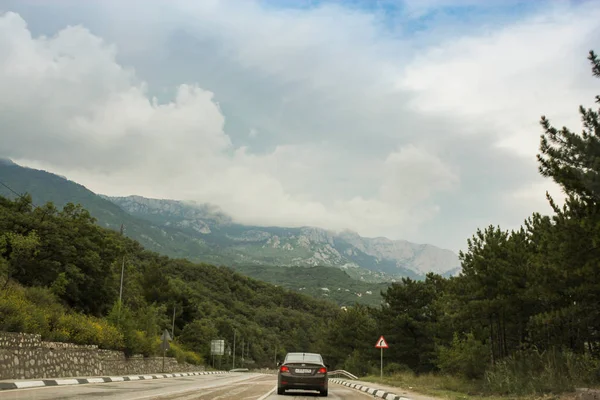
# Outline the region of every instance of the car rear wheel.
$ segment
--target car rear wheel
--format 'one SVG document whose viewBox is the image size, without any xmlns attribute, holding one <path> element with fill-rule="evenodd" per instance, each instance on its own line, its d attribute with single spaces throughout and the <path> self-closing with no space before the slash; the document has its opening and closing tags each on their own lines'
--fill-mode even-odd
<svg viewBox="0 0 600 400">
<path fill-rule="evenodd" d="M 277 390 L 277 394 L 280 395 L 284 395 L 285 393 L 285 389 L 284 389 L 280 387 L 278 387 Z"/>
<path fill-rule="evenodd" d="M 328 390 L 321 390 L 320 392 L 320 396 L 323 397 L 327 397 L 328 395 Z"/>
</svg>

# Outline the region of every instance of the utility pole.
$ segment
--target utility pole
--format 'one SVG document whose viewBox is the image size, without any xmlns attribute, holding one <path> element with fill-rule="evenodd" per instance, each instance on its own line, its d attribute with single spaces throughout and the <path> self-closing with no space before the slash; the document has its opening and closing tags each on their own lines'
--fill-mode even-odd
<svg viewBox="0 0 600 400">
<path fill-rule="evenodd" d="M 120 287 L 119 302 L 121 305 L 122 301 L 123 281 L 124 277 L 124 268 L 125 256 L 124 254 L 122 261 L 122 267 L 121 274 Z"/>
<path fill-rule="evenodd" d="M 122 295 L 123 289 L 124 271 L 125 253 L 123 256 L 122 262 L 121 277 L 120 282 L 119 301 L 118 316 L 118 320 L 120 319 L 120 315 L 122 306 Z M 124 234 L 124 224 L 122 223 L 121 222 L 120 231 L 121 236 L 125 235 Z"/>
<path fill-rule="evenodd" d="M 235 359 L 236 341 L 236 330 L 234 330 L 234 334 L 233 349 L 233 364 L 232 369 L 235 369 Z"/>
<path fill-rule="evenodd" d="M 172 337 L 174 340 L 175 336 L 174 333 L 175 321 L 175 317 L 176 305 L 174 305 L 173 310 L 172 328 Z"/>
<path fill-rule="evenodd" d="M 117 321 L 120 322 L 120 317 L 122 306 L 122 297 L 123 287 L 124 273 L 124 269 L 125 255 L 124 255 L 122 260 L 122 264 L 121 275 L 120 284 L 119 299 L 118 310 Z"/>
<path fill-rule="evenodd" d="M 245 351 L 244 339 L 242 339 L 242 345 L 241 362 L 241 366 L 243 369 L 244 365 L 244 349 Z"/>
</svg>

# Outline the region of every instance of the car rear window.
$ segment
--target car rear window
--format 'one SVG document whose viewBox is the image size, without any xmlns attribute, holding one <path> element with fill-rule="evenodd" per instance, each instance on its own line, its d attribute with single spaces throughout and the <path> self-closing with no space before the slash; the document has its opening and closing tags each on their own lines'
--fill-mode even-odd
<svg viewBox="0 0 600 400">
<path fill-rule="evenodd" d="M 286 362 L 305 362 L 318 363 L 322 363 L 322 359 L 320 355 L 314 354 L 304 354 L 300 353 L 298 354 L 288 354 L 286 358 Z"/>
</svg>

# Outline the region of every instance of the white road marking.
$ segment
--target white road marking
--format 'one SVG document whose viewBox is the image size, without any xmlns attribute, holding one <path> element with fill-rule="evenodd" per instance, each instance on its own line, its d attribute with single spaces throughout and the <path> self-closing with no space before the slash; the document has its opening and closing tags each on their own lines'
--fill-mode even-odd
<svg viewBox="0 0 600 400">
<path fill-rule="evenodd" d="M 277 387 L 278 386 L 274 386 L 271 390 L 262 396 L 258 399 L 256 400 L 264 400 L 276 391 Z"/>
</svg>

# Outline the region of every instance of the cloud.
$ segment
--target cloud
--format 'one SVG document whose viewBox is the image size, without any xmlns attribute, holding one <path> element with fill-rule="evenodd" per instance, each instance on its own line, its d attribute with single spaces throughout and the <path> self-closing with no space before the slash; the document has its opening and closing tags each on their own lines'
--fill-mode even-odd
<svg viewBox="0 0 600 400">
<path fill-rule="evenodd" d="M 396 211 L 388 204 L 374 198 L 335 199 L 335 207 L 328 207 L 317 199 L 302 198 L 302 189 L 319 179 L 318 175 L 332 163 L 329 155 L 321 149 L 298 145 L 279 146 L 271 153 L 260 155 L 250 154 L 245 147 L 235 148 L 223 129 L 225 119 L 211 92 L 186 84 L 179 85 L 173 101 L 163 104 L 148 96 L 146 84 L 137 80 L 135 74 L 117 63 L 115 49 L 82 27 L 65 28 L 52 38 L 32 38 L 24 21 L 17 14 L 9 13 L 0 18 L 0 33 L 11 39 L 0 48 L 4 58 L 0 77 L 2 85 L 18 95 L 2 97 L 3 110 L 0 119 L 11 122 L 10 129 L 17 134 L 9 135 L 2 151 L 31 165 L 44 166 L 87 184 L 96 191 L 113 194 L 135 193 L 148 196 L 199 199 L 219 204 L 242 222 L 295 225 L 313 224 L 339 229 L 349 227 L 356 228 L 373 221 L 402 224 L 407 217 L 407 210 Z M 407 154 L 392 154 L 382 166 L 386 185 L 403 183 L 396 170 Z M 293 186 L 298 177 L 310 178 L 300 187 Z M 417 169 L 429 167 L 425 164 L 410 166 Z M 359 226 L 350 222 L 355 218 L 359 219 Z"/>
<path fill-rule="evenodd" d="M 412 145 L 408 145 L 395 152 L 389 154 L 385 162 L 386 168 L 386 175 L 380 191 L 382 199 L 392 204 L 398 204 L 403 208 L 412 207 L 424 201 L 429 200 L 436 191 L 450 190 L 458 185 L 460 179 L 458 173 L 451 171 L 448 165 L 434 155 Z"/>
<path fill-rule="evenodd" d="M 489 131 L 498 135 L 498 145 L 518 152 L 527 157 L 535 153 L 539 144 L 538 119 L 544 114 L 557 118 L 569 126 L 579 126 L 577 109 L 579 104 L 590 104 L 597 91 L 585 60 L 585 55 L 596 39 L 600 38 L 600 8 L 592 3 L 575 8 L 556 6 L 546 14 L 536 15 L 485 35 L 456 38 L 427 50 L 415 58 L 398 83 L 399 87 L 409 90 L 416 94 L 411 105 L 420 112 L 436 115 L 443 113 L 469 121 L 478 120 L 479 124 L 471 124 L 467 131 L 486 125 Z"/>
<path fill-rule="evenodd" d="M 434 244 L 458 250 L 479 225 L 493 223 L 517 225 L 534 210 L 544 201 L 543 181 L 537 175 L 534 158 L 540 131 L 537 121 L 541 113 L 577 127 L 577 104 L 592 102 L 585 53 L 600 35 L 593 25 L 599 8 L 595 4 L 565 5 L 484 29 L 462 27 L 458 37 L 439 36 L 439 30 L 416 37 L 391 31 L 370 11 L 328 3 L 308 8 L 273 8 L 254 1 L 217 0 L 209 2 L 147 2 L 133 18 L 130 11 L 135 4 L 109 1 L 78 8 L 68 1 L 52 5 L 61 11 L 51 20 L 44 18 L 46 5 L 17 2 L 0 19 L 0 87 L 0 121 L 5 128 L 0 153 L 22 162 L 63 174 L 99 193 L 185 199 L 217 204 L 239 221 L 254 224 L 348 228 L 370 236 L 384 236 Z M 533 188 L 528 198 L 516 196 L 528 187 Z"/>
</svg>

